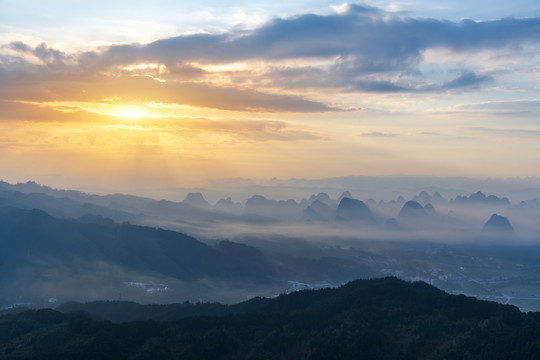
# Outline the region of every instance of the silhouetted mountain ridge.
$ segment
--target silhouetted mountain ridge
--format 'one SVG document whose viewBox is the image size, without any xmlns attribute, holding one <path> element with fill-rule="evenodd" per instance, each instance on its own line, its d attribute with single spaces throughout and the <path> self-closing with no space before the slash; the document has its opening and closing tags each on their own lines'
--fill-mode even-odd
<svg viewBox="0 0 540 360">
<path fill-rule="evenodd" d="M 422 310 L 426 313 L 442 311 L 457 317 L 470 317 L 479 319 L 494 316 L 501 305 L 493 302 L 478 300 L 472 297 L 451 295 L 423 282 L 411 283 L 392 277 L 366 280 L 355 280 L 339 287 L 314 290 L 306 290 L 280 295 L 275 298 L 256 298 L 233 305 L 225 305 L 217 303 L 188 303 L 161 305 L 141 305 L 133 302 L 111 301 L 102 301 L 86 303 L 68 303 L 60 305 L 57 310 L 65 313 L 77 311 L 84 311 L 96 317 L 117 322 L 140 320 L 152 320 L 167 321 L 176 320 L 189 316 L 237 314 L 252 312 L 271 314 L 295 314 L 309 312 L 317 312 L 328 314 L 360 308 L 364 310 L 371 307 L 385 307 L 392 308 L 409 307 Z"/>
<path fill-rule="evenodd" d="M 4 359 L 37 358 L 118 359 L 178 359 L 361 359 L 536 359 L 540 342 L 540 313 L 521 313 L 516 307 L 479 300 L 461 295 L 450 295 L 424 283 L 409 283 L 393 278 L 354 281 L 339 288 L 301 291 L 271 299 L 256 298 L 240 304 L 228 306 L 216 304 L 181 304 L 158 306 L 108 302 L 63 306 L 78 312 L 65 314 L 51 310 L 33 310 L 0 317 L 0 356 Z M 109 309 L 115 309 L 121 314 L 116 320 L 139 318 L 163 319 L 164 314 L 172 317 L 165 322 L 141 321 L 116 324 L 93 320 L 88 316 L 101 317 L 115 313 Z"/>
</svg>

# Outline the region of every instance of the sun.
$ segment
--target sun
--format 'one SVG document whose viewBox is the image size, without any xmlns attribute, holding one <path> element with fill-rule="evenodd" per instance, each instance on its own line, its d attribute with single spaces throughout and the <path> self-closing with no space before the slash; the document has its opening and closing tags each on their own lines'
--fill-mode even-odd
<svg viewBox="0 0 540 360">
<path fill-rule="evenodd" d="M 114 103 L 107 101 L 95 103 L 53 103 L 51 106 L 61 107 L 61 111 L 74 111 L 78 109 L 86 111 L 90 113 L 123 119 L 130 122 L 136 120 L 141 120 L 160 119 L 167 118 L 171 114 L 166 113 L 156 106 L 151 106 L 147 104 Z"/>
<path fill-rule="evenodd" d="M 129 110 L 122 111 L 117 114 L 117 116 L 122 117 L 129 118 L 133 118 L 137 119 L 138 118 L 146 117 L 149 115 L 147 114 L 134 109 L 127 109 Z"/>
<path fill-rule="evenodd" d="M 168 116 L 159 112 L 145 104 L 144 105 L 128 104 L 114 104 L 109 106 L 108 105 L 104 113 L 111 116 L 118 117 L 130 120 L 141 119 L 155 119 L 164 118 Z"/>
<path fill-rule="evenodd" d="M 119 107 L 114 112 L 110 114 L 117 117 L 136 119 L 138 119 L 147 117 L 151 117 L 153 115 L 143 111 L 145 110 L 138 106 L 128 106 L 124 105 Z"/>
</svg>

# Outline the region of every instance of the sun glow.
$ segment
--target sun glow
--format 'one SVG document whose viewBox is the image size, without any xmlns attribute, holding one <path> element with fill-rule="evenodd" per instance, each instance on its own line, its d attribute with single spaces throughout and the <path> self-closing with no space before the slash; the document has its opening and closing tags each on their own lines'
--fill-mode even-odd
<svg viewBox="0 0 540 360">
<path fill-rule="evenodd" d="M 128 108 L 121 110 L 116 114 L 112 114 L 110 115 L 121 117 L 138 119 L 139 118 L 148 117 L 152 116 L 150 114 L 143 112 L 136 108 Z"/>
<path fill-rule="evenodd" d="M 115 104 L 111 105 L 106 105 L 96 111 L 110 116 L 125 118 L 130 119 L 155 118 L 161 118 L 166 117 L 165 115 L 157 114 L 150 108 L 148 106 L 128 105 L 124 105 L 120 104 L 118 105 Z"/>
</svg>

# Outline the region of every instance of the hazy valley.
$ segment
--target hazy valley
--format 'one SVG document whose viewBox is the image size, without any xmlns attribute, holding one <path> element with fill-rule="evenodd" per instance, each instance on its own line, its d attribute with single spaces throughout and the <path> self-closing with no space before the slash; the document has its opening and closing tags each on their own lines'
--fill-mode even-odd
<svg viewBox="0 0 540 360">
<path fill-rule="evenodd" d="M 272 297 L 282 293 L 311 288 L 335 287 L 355 279 L 394 276 L 407 280 L 424 281 L 447 291 L 515 305 L 526 311 L 540 309 L 540 208 L 535 196 L 512 202 L 507 197 L 475 191 L 450 198 L 436 192 L 421 191 L 409 198 L 399 196 L 391 200 L 357 199 L 347 190 L 334 198 L 322 192 L 300 199 L 274 200 L 261 195 L 251 195 L 237 202 L 227 197 L 210 204 L 200 192 L 187 193 L 183 201 L 159 200 L 129 195 L 93 195 L 71 190 L 57 190 L 34 183 L 14 184 L 3 182 L 0 186 L 0 234 L 2 253 L 0 284 L 2 307 L 8 308 L 17 304 L 35 307 L 54 307 L 67 301 L 126 300 L 148 303 L 198 302 L 217 301 L 224 303 L 234 303 L 258 296 Z"/>
</svg>

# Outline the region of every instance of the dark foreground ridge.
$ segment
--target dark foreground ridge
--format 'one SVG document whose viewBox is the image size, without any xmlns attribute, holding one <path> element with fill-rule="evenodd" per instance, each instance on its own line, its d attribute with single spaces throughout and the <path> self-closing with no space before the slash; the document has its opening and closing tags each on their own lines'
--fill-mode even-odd
<svg viewBox="0 0 540 360">
<path fill-rule="evenodd" d="M 0 316 L 0 359 L 538 359 L 540 352 L 540 313 L 521 313 L 516 307 L 479 300 L 461 295 L 450 295 L 424 283 L 410 283 L 394 278 L 379 279 L 354 281 L 339 288 L 301 291 L 271 299 L 258 298 L 235 305 L 183 304 L 183 312 L 176 321 L 138 321 L 119 323 L 95 320 L 99 317 L 104 318 L 110 309 L 122 312 L 118 303 L 106 302 L 87 304 L 86 309 L 90 310 L 98 304 L 99 311 L 64 313 L 53 310 L 33 310 Z M 174 308 L 180 305 L 148 306 L 133 304 L 123 312 L 131 312 L 131 318 L 163 318 L 163 314 L 170 310 L 170 320 L 175 319 Z M 207 316 L 212 305 L 220 315 Z"/>
</svg>

